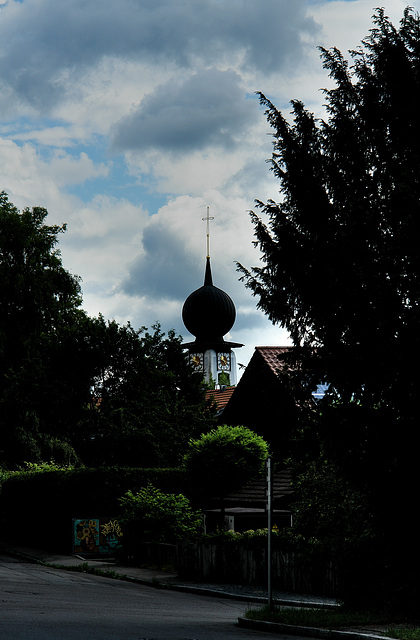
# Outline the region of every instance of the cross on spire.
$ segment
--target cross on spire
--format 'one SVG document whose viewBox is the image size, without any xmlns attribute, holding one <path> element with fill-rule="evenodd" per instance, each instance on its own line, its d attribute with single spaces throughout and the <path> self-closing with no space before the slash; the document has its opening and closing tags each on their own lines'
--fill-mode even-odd
<svg viewBox="0 0 420 640">
<path fill-rule="evenodd" d="M 210 256 L 209 244 L 210 238 L 210 231 L 209 224 L 210 220 L 214 220 L 214 217 L 210 216 L 209 215 L 209 208 L 207 205 L 207 216 L 201 220 L 206 221 L 206 228 L 207 248 L 207 258 L 211 257 Z"/>
</svg>

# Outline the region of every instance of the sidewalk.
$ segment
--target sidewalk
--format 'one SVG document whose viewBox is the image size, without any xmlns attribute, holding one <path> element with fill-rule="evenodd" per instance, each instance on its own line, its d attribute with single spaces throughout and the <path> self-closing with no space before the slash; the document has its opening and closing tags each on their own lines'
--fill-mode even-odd
<svg viewBox="0 0 420 640">
<path fill-rule="evenodd" d="M 52 554 L 46 551 L 8 543 L 0 542 L 0 551 L 16 558 L 58 568 L 68 568 L 86 565 L 90 568 L 100 571 L 105 576 L 122 579 L 131 582 L 157 588 L 165 588 L 203 595 L 223 597 L 262 605 L 267 603 L 267 590 L 260 586 L 204 583 L 180 580 L 177 574 L 119 564 L 114 558 L 106 558 L 93 559 L 75 555 Z M 380 629 L 375 633 L 368 630 L 347 630 L 339 631 L 299 627 L 294 627 L 272 623 L 251 621 L 245 618 L 238 618 L 238 624 L 242 627 L 286 635 L 296 635 L 329 640 L 384 640 L 385 636 L 380 633 Z M 335 599 L 275 591 L 273 593 L 273 604 L 284 606 L 334 608 L 340 605 Z"/>
<path fill-rule="evenodd" d="M 8 543 L 0 542 L 0 551 L 28 561 L 59 567 L 76 567 L 84 564 L 92 568 L 125 580 L 155 587 L 166 588 L 227 597 L 263 604 L 267 602 L 267 589 L 260 586 L 205 583 L 178 579 L 178 574 L 120 564 L 114 558 L 103 558 L 93 559 L 75 555 L 52 554 L 47 551 Z M 338 602 L 333 599 L 273 591 L 273 600 L 275 604 L 294 606 L 331 607 L 338 607 Z"/>
</svg>

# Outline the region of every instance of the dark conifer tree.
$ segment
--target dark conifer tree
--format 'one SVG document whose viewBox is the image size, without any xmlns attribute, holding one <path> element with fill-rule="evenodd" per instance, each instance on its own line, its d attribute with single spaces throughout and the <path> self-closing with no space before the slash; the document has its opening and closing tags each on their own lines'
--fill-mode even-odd
<svg viewBox="0 0 420 640">
<path fill-rule="evenodd" d="M 368 492 L 372 511 L 382 541 L 383 565 L 388 562 L 388 577 L 392 575 L 399 587 L 413 583 L 407 573 L 396 577 L 404 562 L 397 556 L 411 532 L 396 527 L 391 510 L 409 514 L 417 494 L 417 448 L 420 335 L 420 126 L 420 17 L 407 8 L 397 29 L 380 9 L 375 11 L 373 28 L 358 50 L 351 52 L 351 65 L 338 49 L 321 50 L 322 61 L 334 82 L 334 87 L 325 91 L 326 120 L 318 120 L 298 101 L 293 101 L 291 122 L 261 93 L 260 98 L 273 131 L 274 149 L 270 167 L 280 181 L 280 201 L 256 202 L 263 215 L 252 213 L 256 242 L 262 253 L 262 266 L 251 269 L 238 265 L 244 281 L 258 299 L 258 305 L 271 320 L 289 329 L 309 390 L 318 382 L 329 382 L 331 392 L 324 402 L 321 418 L 307 441 L 319 443 L 308 455 L 322 455 L 337 462 L 345 475 Z"/>
<path fill-rule="evenodd" d="M 295 345 L 316 348 L 318 367 L 321 360 L 327 380 L 342 397 L 353 397 L 376 405 L 386 393 L 387 402 L 406 405 L 418 378 L 409 370 L 419 341 L 420 257 L 418 246 L 420 227 L 420 128 L 418 124 L 420 109 L 420 20 L 407 9 L 398 31 L 378 9 L 374 19 L 375 27 L 361 49 L 352 53 L 354 64 L 351 69 L 339 50 L 321 51 L 325 66 L 336 83 L 335 88 L 325 91 L 328 120 L 318 122 L 299 101 L 292 102 L 294 120 L 291 125 L 266 97 L 260 96 L 274 134 L 273 171 L 281 182 L 281 202 L 257 203 L 265 216 L 252 215 L 258 244 L 262 250 L 264 266 L 250 270 L 240 267 L 247 285 L 258 298 L 258 305 L 272 320 L 289 329 Z"/>
</svg>

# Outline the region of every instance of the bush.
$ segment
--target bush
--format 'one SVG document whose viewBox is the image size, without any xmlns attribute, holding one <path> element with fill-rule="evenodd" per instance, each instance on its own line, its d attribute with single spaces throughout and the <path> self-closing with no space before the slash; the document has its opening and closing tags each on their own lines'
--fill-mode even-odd
<svg viewBox="0 0 420 640">
<path fill-rule="evenodd" d="M 161 543 L 176 543 L 182 541 L 186 542 L 194 540 L 203 533 L 203 516 L 201 512 L 192 510 L 189 501 L 184 495 L 164 493 L 150 484 L 135 493 L 129 491 L 119 500 L 122 510 L 120 520 L 124 535 L 124 548 L 128 553 L 135 548 L 137 544 L 146 542 Z"/>
<path fill-rule="evenodd" d="M 266 548 L 267 542 L 268 528 L 249 530 L 242 532 L 237 532 L 231 530 L 221 531 L 205 535 L 202 542 L 210 544 L 229 544 L 244 547 Z M 302 545 L 302 538 L 294 533 L 291 529 L 280 529 L 273 527 L 272 532 L 272 544 L 273 548 L 279 548 L 286 553 L 299 553 L 304 549 L 306 552 L 307 547 Z"/>
<path fill-rule="evenodd" d="M 199 439 L 190 439 L 188 450 L 184 458 L 184 463 L 197 496 L 204 500 L 210 498 L 222 498 L 230 492 L 240 488 L 261 473 L 269 453 L 268 445 L 263 438 L 244 426 L 234 426 L 222 425 L 204 434 Z"/>
</svg>

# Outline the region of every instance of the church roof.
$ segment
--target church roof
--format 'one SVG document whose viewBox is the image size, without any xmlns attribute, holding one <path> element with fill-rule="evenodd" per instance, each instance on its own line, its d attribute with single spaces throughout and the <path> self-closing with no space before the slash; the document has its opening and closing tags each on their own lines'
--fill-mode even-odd
<svg viewBox="0 0 420 640">
<path fill-rule="evenodd" d="M 182 312 L 183 321 L 188 331 L 196 337 L 196 342 L 203 343 L 223 343 L 223 336 L 229 332 L 235 322 L 236 314 L 234 303 L 228 294 L 213 285 L 210 261 L 208 256 L 206 262 L 204 285 L 189 295 L 184 304 Z"/>
</svg>

